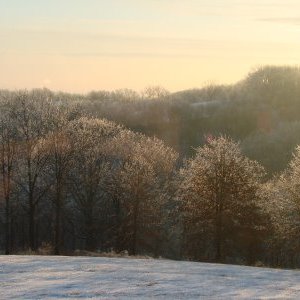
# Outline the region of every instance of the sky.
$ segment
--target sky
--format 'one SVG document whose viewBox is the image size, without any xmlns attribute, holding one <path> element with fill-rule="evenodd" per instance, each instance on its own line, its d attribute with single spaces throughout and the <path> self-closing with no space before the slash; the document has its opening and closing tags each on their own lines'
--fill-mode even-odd
<svg viewBox="0 0 300 300">
<path fill-rule="evenodd" d="M 208 83 L 225 84 L 233 83 L 246 76 L 248 72 L 259 66 L 266 65 L 299 65 L 300 57 L 300 0 L 294 0 L 63 0 L 0 0 L 0 89 L 27 89 L 44 87 L 55 90 L 84 93 L 93 90 L 112 90 L 124 88 L 139 90 L 151 85 L 160 85 L 171 91 L 202 87 Z"/>
</svg>

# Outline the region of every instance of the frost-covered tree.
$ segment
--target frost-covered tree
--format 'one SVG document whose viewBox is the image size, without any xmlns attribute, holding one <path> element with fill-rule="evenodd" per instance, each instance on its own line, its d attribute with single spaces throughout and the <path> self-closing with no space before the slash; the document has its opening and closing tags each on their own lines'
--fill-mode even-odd
<svg viewBox="0 0 300 300">
<path fill-rule="evenodd" d="M 116 180 L 112 182 L 112 192 L 118 200 L 119 225 L 118 240 L 119 250 L 126 249 L 134 255 L 142 251 L 148 251 L 157 254 L 161 242 L 162 234 L 162 227 L 165 220 L 165 211 L 167 186 L 170 178 L 172 176 L 177 158 L 177 153 L 166 145 L 161 141 L 155 138 L 151 138 L 128 131 L 123 131 L 116 138 L 116 147 L 119 159 L 119 166 L 116 173 Z M 114 194 L 117 190 L 118 195 Z"/>
<path fill-rule="evenodd" d="M 55 118 L 53 122 L 52 130 L 45 137 L 47 145 L 47 151 L 49 155 L 49 160 L 46 167 L 47 169 L 47 179 L 50 185 L 51 185 L 50 196 L 54 212 L 53 213 L 53 238 L 54 254 L 60 254 L 62 243 L 63 245 L 62 228 L 64 223 L 63 216 L 65 212 L 65 208 L 68 188 L 68 176 L 73 160 L 73 151 L 68 130 L 67 129 L 70 122 L 76 120 L 80 115 L 75 106 L 63 107 L 57 106 L 55 110 Z"/>
<path fill-rule="evenodd" d="M 71 146 L 73 150 L 72 159 L 72 166 L 69 172 L 69 190 L 72 200 L 72 205 L 77 213 L 79 220 L 76 220 L 78 227 L 82 226 L 79 231 L 81 236 L 85 241 L 86 250 L 95 250 L 98 245 L 98 238 L 101 233 L 99 224 L 103 218 L 103 209 L 105 205 L 106 195 L 105 183 L 109 175 L 109 171 L 111 163 L 110 155 L 107 151 L 107 146 L 109 142 L 122 128 L 114 123 L 105 120 L 95 119 L 91 119 L 84 117 L 70 123 L 68 128 Z"/>
<path fill-rule="evenodd" d="M 209 137 L 205 146 L 196 149 L 196 157 L 188 161 L 186 165 L 181 171 L 182 180 L 179 191 L 181 202 L 180 208 L 183 212 L 184 232 L 186 240 L 185 246 L 192 257 L 197 258 L 204 257 L 221 261 L 238 250 L 238 244 L 244 243 L 250 252 L 252 243 L 258 233 L 260 223 L 257 190 L 265 171 L 258 163 L 247 158 L 242 154 L 238 143 L 226 137 L 215 138 Z"/>
<path fill-rule="evenodd" d="M 263 207 L 268 214 L 271 220 L 271 224 L 273 231 L 273 235 L 271 241 L 274 248 L 269 250 L 276 252 L 276 261 L 271 263 L 293 266 L 300 263 L 300 258 L 298 254 L 300 249 L 300 146 L 297 146 L 295 150 L 291 161 L 285 171 L 265 184 L 261 190 L 261 195 L 264 200 Z"/>
<path fill-rule="evenodd" d="M 51 197 L 54 208 L 54 237 L 53 241 L 54 249 L 54 254 L 60 254 L 62 241 L 61 233 L 62 221 L 62 216 L 64 209 L 66 197 L 67 189 L 67 183 L 68 173 L 71 167 L 72 159 L 72 149 L 70 143 L 69 138 L 65 131 L 61 129 L 61 130 L 56 132 L 52 132 L 47 135 L 47 143 L 49 156 L 48 167 L 47 165 L 48 172 L 47 176 L 49 181 L 51 185 Z"/>
<path fill-rule="evenodd" d="M 36 225 L 37 211 L 37 207 L 39 203 L 45 196 L 49 188 L 49 184 L 43 178 L 49 158 L 49 153 L 47 150 L 47 143 L 44 138 L 53 127 L 53 121 L 55 117 L 55 110 L 50 100 L 40 91 L 31 91 L 33 92 L 22 91 L 15 94 L 10 104 L 10 114 L 17 130 L 18 138 L 18 142 L 20 145 L 17 168 L 18 168 L 18 176 L 16 176 L 15 181 L 23 195 L 24 203 L 28 215 L 29 247 L 34 250 L 37 246 Z"/>
</svg>

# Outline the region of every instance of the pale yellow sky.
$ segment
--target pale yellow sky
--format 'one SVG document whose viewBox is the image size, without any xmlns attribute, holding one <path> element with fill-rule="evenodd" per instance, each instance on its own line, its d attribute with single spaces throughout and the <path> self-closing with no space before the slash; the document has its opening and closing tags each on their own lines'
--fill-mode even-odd
<svg viewBox="0 0 300 300">
<path fill-rule="evenodd" d="M 112 1 L 92 0 L 27 0 L 0 0 L 0 88 L 16 89 L 21 88 L 47 87 L 53 90 L 60 90 L 74 92 L 87 92 L 91 90 L 129 88 L 140 90 L 148 85 L 161 85 L 172 91 L 200 87 L 207 82 L 232 83 L 242 78 L 254 67 L 267 64 L 284 65 L 299 65 L 300 57 L 300 1 L 286 0 L 247 0 L 243 1 L 231 0 L 116 0 Z"/>
</svg>

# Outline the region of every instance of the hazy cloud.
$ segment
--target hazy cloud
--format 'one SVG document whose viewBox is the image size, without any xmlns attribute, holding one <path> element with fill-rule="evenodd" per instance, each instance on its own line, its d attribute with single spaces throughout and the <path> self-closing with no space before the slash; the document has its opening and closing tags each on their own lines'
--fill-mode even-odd
<svg viewBox="0 0 300 300">
<path fill-rule="evenodd" d="M 266 22 L 278 23 L 289 24 L 296 25 L 300 25 L 300 17 L 288 17 L 284 18 L 280 17 L 273 17 L 269 18 L 261 18 L 256 20 Z"/>
</svg>

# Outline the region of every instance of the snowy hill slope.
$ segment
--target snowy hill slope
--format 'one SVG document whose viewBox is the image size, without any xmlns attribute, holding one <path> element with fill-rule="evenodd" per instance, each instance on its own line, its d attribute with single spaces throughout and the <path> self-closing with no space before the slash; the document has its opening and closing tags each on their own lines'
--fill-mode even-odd
<svg viewBox="0 0 300 300">
<path fill-rule="evenodd" d="M 62 298 L 77 299 L 111 299 L 115 298 L 128 299 L 155 298 L 174 299 L 300 299 L 300 271 L 295 271 L 213 264 L 190 262 L 182 262 L 165 260 L 85 257 L 57 257 L 35 256 L 0 256 L 0 299 L 58 299 Z"/>
</svg>

